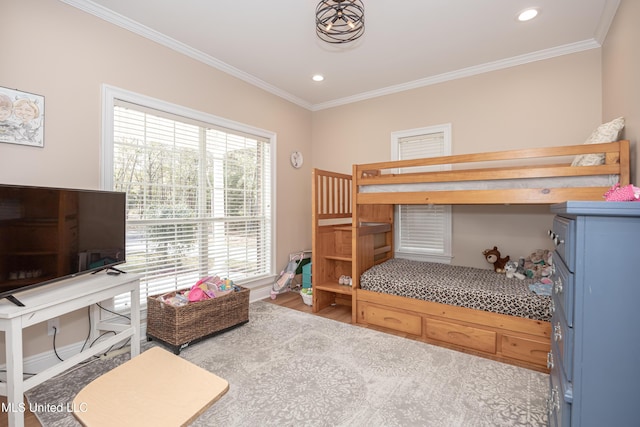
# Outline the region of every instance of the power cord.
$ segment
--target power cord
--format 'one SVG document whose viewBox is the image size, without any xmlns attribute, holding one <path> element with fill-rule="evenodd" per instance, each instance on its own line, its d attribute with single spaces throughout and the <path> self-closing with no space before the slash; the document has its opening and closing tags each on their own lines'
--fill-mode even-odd
<svg viewBox="0 0 640 427">
<path fill-rule="evenodd" d="M 90 305 L 87 309 L 89 327 L 89 331 L 81 349 L 80 352 L 84 351 L 90 338 L 92 326 L 90 311 Z M 58 353 L 56 345 L 57 329 L 54 325 L 53 328 L 53 350 L 59 361 L 64 361 Z M 105 311 L 124 318 L 131 321 L 130 317 L 106 308 L 96 302 L 96 306 Z M 90 349 L 95 343 L 108 334 L 116 335 L 116 331 L 106 331 L 101 334 L 88 345 Z M 124 344 L 114 350 L 121 350 L 129 344 L 130 338 L 124 342 Z M 113 345 L 102 355 L 106 357 L 108 353 L 115 349 Z M 88 364 L 91 360 L 85 360 L 79 364 Z M 96 359 L 102 356 L 93 356 Z"/>
<path fill-rule="evenodd" d="M 56 345 L 57 328 L 54 326 L 53 326 L 54 333 L 53 334 L 53 349 L 56 356 L 60 361 L 64 361 L 57 352 Z"/>
<path fill-rule="evenodd" d="M 101 309 L 105 311 L 128 320 L 130 322 L 131 322 L 131 318 L 121 313 L 116 312 L 106 308 L 102 306 L 98 303 L 95 304 Z M 127 346 L 130 342 L 130 338 L 129 337 L 120 347 L 116 348 L 115 347 L 115 351 L 121 350 Z M 105 358 L 109 352 L 113 350 L 113 345 L 108 351 L 104 353 Z M 97 341 L 97 339 L 93 342 Z M 99 336 L 98 339 L 100 338 Z"/>
</svg>

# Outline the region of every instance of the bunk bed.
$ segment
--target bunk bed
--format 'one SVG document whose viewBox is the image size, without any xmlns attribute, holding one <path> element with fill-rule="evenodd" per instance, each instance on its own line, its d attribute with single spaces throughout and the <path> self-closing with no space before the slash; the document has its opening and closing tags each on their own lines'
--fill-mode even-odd
<svg viewBox="0 0 640 427">
<path fill-rule="evenodd" d="M 395 204 L 550 204 L 573 200 L 603 200 L 603 195 L 616 181 L 625 186 L 630 180 L 629 141 L 502 151 L 354 165 L 352 175 L 314 169 L 312 190 L 313 240 L 313 311 L 317 312 L 331 305 L 343 305 L 351 308 L 352 323 L 401 334 L 411 338 L 542 371 L 548 371 L 547 356 L 550 346 L 549 297 L 539 297 L 537 312 L 527 314 L 476 306 L 462 302 L 464 298 L 406 296 L 396 290 L 407 286 L 395 284 L 393 271 L 405 279 L 412 268 L 401 264 L 384 271 L 374 282 L 390 283 L 388 287 L 364 289 L 361 280 L 394 261 L 393 210 Z M 601 156 L 602 164 L 581 166 L 573 159 L 588 155 Z M 458 284 L 458 289 L 453 291 L 439 289 L 438 292 L 466 292 L 466 286 Z M 500 280 L 505 278 L 490 270 L 481 270 Z M 339 278 L 349 276 L 352 280 L 346 284 Z M 466 270 L 463 277 L 476 274 Z M 466 267 L 444 266 L 458 269 Z"/>
</svg>

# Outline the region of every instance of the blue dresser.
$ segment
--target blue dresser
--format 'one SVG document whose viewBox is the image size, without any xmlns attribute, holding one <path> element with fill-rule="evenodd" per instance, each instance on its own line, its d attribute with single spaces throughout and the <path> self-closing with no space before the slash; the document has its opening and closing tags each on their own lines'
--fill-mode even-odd
<svg viewBox="0 0 640 427">
<path fill-rule="evenodd" d="M 556 214 L 550 235 L 555 245 L 553 282 L 551 350 L 547 359 L 551 374 L 548 401 L 550 426 L 617 426 L 640 426 L 640 202 L 597 202 L 569 201 L 551 206 L 551 211 Z"/>
</svg>

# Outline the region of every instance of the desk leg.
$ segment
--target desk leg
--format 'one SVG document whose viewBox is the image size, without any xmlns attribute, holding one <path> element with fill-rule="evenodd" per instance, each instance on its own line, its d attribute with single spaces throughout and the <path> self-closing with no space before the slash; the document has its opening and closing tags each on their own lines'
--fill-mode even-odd
<svg viewBox="0 0 640 427">
<path fill-rule="evenodd" d="M 135 288 L 131 292 L 131 326 L 133 329 L 133 334 L 131 338 L 131 358 L 132 358 L 140 354 L 140 343 L 141 339 L 140 332 L 140 288 L 139 283 L 137 280 L 135 283 Z"/>
<path fill-rule="evenodd" d="M 5 332 L 7 383 L 8 423 L 9 427 L 24 427 L 24 411 L 27 409 L 24 407 L 23 366 L 22 331 L 21 318 L 11 320 L 9 328 Z"/>
</svg>

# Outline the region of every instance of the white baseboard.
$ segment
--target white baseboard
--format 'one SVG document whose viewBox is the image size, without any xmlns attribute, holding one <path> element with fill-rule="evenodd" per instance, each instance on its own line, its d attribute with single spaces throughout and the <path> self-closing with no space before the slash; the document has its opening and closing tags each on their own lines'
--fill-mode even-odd
<svg viewBox="0 0 640 427">
<path fill-rule="evenodd" d="M 272 288 L 272 284 L 268 284 L 270 285 L 266 285 L 259 287 L 251 288 L 250 293 L 250 302 L 254 302 L 260 300 L 270 297 L 270 293 Z"/>
<path fill-rule="evenodd" d="M 27 357 L 23 359 L 23 370 L 25 379 L 34 374 L 40 373 L 48 368 L 57 364 L 59 361 L 55 351 L 52 350 Z M 76 354 L 79 353 L 82 348 L 83 342 L 79 342 L 56 349 L 58 354 L 63 360 Z M 0 367 L 1 371 L 0 378 L 3 382 L 6 382 L 6 365 L 2 364 Z"/>
</svg>

